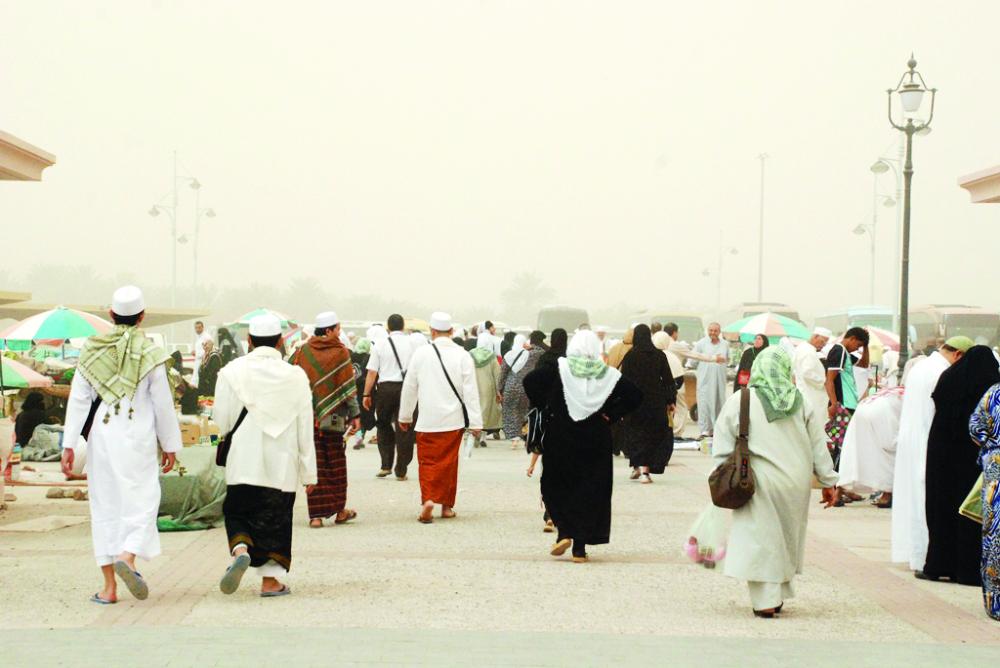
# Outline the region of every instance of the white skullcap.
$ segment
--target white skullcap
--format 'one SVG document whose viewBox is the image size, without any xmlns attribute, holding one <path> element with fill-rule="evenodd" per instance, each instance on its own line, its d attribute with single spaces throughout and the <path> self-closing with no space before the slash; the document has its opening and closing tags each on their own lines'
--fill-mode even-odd
<svg viewBox="0 0 1000 668">
<path fill-rule="evenodd" d="M 452 320 L 450 314 L 442 312 L 436 312 L 431 315 L 429 323 L 431 329 L 440 332 L 447 332 L 453 329 Z"/>
<path fill-rule="evenodd" d="M 600 333 L 607 333 L 609 328 L 605 325 L 597 325 L 594 329 L 595 332 Z"/>
<path fill-rule="evenodd" d="M 281 323 L 277 316 L 270 314 L 262 314 L 252 318 L 249 323 L 249 335 L 257 337 L 272 337 L 282 334 Z"/>
<path fill-rule="evenodd" d="M 112 305 L 111 310 L 116 314 L 120 316 L 133 316 L 137 315 L 145 310 L 144 298 L 141 289 L 132 285 L 119 288 L 115 291 L 112 298 Z"/>
<path fill-rule="evenodd" d="M 813 334 L 816 335 L 827 338 L 832 338 L 832 331 L 827 328 L 818 326 L 813 330 Z"/>
<path fill-rule="evenodd" d="M 323 312 L 317 315 L 315 319 L 315 327 L 320 328 L 332 328 L 339 324 L 340 321 L 336 313 L 332 311 L 326 311 L 328 312 Z"/>
</svg>

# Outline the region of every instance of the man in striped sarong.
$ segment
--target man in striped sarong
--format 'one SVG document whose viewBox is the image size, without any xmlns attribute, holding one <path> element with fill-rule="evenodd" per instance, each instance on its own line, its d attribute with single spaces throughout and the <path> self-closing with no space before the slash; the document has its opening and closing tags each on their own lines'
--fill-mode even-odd
<svg viewBox="0 0 1000 668">
<path fill-rule="evenodd" d="M 356 510 L 346 508 L 347 484 L 347 471 L 344 441 L 360 428 L 360 416 L 354 372 L 350 352 L 340 339 L 341 323 L 334 312 L 324 312 L 316 316 L 314 336 L 294 354 L 290 361 L 304 370 L 308 377 L 312 388 L 315 425 L 315 441 L 318 477 L 318 483 L 307 497 L 311 528 L 321 528 L 325 520 L 333 519 L 334 524 L 343 524 L 357 517 Z"/>
</svg>

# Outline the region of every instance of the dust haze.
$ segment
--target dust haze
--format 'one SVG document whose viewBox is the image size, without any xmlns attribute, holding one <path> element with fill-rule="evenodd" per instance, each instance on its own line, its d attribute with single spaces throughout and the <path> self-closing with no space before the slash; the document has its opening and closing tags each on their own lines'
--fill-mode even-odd
<svg viewBox="0 0 1000 668">
<path fill-rule="evenodd" d="M 201 220 L 197 287 L 193 283 L 194 190 L 179 184 L 178 307 L 208 307 L 219 320 L 265 305 L 307 320 L 316 311 L 334 307 L 344 319 L 380 318 L 393 309 L 423 315 L 439 308 L 466 319 L 489 317 L 530 325 L 540 303 L 584 305 L 597 318 L 619 327 L 635 308 L 666 306 L 711 314 L 716 310 L 719 239 L 738 250 L 723 262 L 721 305 L 756 299 L 759 154 L 766 153 L 764 299 L 791 303 L 807 316 L 869 301 L 869 239 L 851 231 L 872 218 L 873 177 L 868 168 L 879 156 L 897 157 L 899 136 L 886 122 L 886 89 L 895 86 L 912 50 L 929 85 L 939 88 L 933 133 L 915 140 L 911 304 L 944 300 L 1000 308 L 985 276 L 993 263 L 997 210 L 972 204 L 955 179 L 998 162 L 995 33 L 1000 7 L 996 2 L 711 3 L 621 2 L 303 2 L 281 7 L 265 2 L 0 2 L 1 128 L 58 155 L 38 184 L 0 183 L 0 214 L 4 243 L 0 288 L 32 291 L 36 302 L 105 303 L 114 286 L 128 279 L 146 288 L 152 305 L 170 306 L 172 233 L 167 215 L 148 216 L 152 204 L 170 204 L 174 150 L 183 176 L 199 179 L 201 205 L 218 214 Z M 879 209 L 875 303 L 892 305 L 896 209 Z M 879 178 L 879 191 L 896 196 L 892 173 Z"/>
</svg>

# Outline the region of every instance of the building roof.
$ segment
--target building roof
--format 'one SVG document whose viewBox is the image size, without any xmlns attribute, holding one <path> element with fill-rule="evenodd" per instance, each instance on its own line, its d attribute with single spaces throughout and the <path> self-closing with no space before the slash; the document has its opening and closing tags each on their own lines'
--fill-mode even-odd
<svg viewBox="0 0 1000 668">
<path fill-rule="evenodd" d="M 972 203 L 995 203 L 1000 202 L 1000 164 L 992 167 L 963 176 L 958 179 L 958 184 L 969 192 Z"/>
<path fill-rule="evenodd" d="M 56 156 L 30 144 L 10 134 L 0 130 L 0 180 L 35 181 L 41 181 L 43 170 L 56 163 Z"/>
</svg>

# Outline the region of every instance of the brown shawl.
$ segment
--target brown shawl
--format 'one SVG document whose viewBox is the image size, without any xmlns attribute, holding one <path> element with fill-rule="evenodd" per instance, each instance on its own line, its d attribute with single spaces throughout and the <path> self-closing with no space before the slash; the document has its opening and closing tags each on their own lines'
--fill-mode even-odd
<svg viewBox="0 0 1000 668">
<path fill-rule="evenodd" d="M 290 362 L 302 368 L 305 372 L 312 388 L 314 414 L 315 420 L 320 420 L 356 394 L 357 390 L 350 352 L 338 337 L 327 335 L 313 337 L 293 355 Z"/>
</svg>

